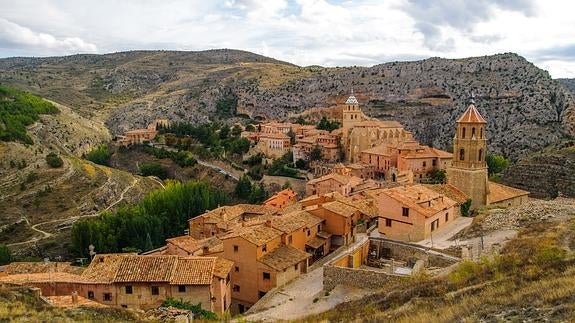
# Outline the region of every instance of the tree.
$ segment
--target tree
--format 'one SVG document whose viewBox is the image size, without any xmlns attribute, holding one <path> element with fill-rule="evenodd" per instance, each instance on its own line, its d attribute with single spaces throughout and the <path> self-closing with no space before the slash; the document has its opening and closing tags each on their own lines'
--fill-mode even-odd
<svg viewBox="0 0 575 323">
<path fill-rule="evenodd" d="M 87 159 L 97 164 L 104 165 L 108 165 L 110 157 L 111 157 L 111 153 L 107 145 L 103 144 L 98 146 L 93 149 L 86 155 L 86 159 Z"/>
<path fill-rule="evenodd" d="M 302 159 L 297 159 L 295 163 L 295 167 L 299 169 L 306 169 L 307 167 L 308 166 L 306 161 Z"/>
<path fill-rule="evenodd" d="M 320 145 L 318 144 L 316 144 L 312 150 L 310 154 L 310 160 L 314 161 L 318 161 L 322 159 L 322 150 Z"/>
<path fill-rule="evenodd" d="M 446 171 L 442 169 L 433 168 L 428 174 L 428 175 L 430 179 L 433 183 L 445 183 L 446 179 Z"/>
<path fill-rule="evenodd" d="M 265 189 L 262 182 L 259 185 L 252 189 L 252 192 L 249 199 L 250 203 L 254 204 L 258 204 L 263 202 L 264 201 L 268 198 L 268 193 Z"/>
<path fill-rule="evenodd" d="M 296 143 L 296 135 L 292 128 L 290 128 L 287 134 L 287 135 L 290 139 L 290 144 L 293 145 Z"/>
<path fill-rule="evenodd" d="M 486 161 L 488 168 L 489 175 L 495 175 L 500 173 L 504 170 L 509 166 L 509 162 L 504 156 L 498 155 L 491 155 L 489 153 L 486 157 Z"/>
<path fill-rule="evenodd" d="M 248 176 L 244 175 L 239 179 L 239 180 L 235 188 L 234 193 L 238 198 L 247 200 L 250 196 L 252 192 L 252 185 L 250 180 Z"/>
<path fill-rule="evenodd" d="M 45 158 L 48 165 L 52 168 L 58 168 L 62 166 L 63 165 L 63 161 L 56 153 L 52 152 L 48 153 Z"/>
<path fill-rule="evenodd" d="M 282 190 L 290 188 L 291 190 L 291 183 L 289 181 L 285 181 L 285 182 L 282 186 Z"/>
<path fill-rule="evenodd" d="M 340 127 L 340 123 L 337 121 L 331 121 L 329 120 L 324 116 L 316 126 L 317 129 L 329 131 L 331 132 L 332 131 L 339 128 Z"/>
<path fill-rule="evenodd" d="M 471 199 L 467 199 L 465 203 L 461 204 L 460 209 L 462 217 L 463 216 L 469 216 L 470 214 L 470 210 L 472 201 Z"/>
<path fill-rule="evenodd" d="M 257 129 L 253 126 L 255 125 L 249 124 L 248 124 L 245 129 L 246 131 L 251 132 L 255 132 L 256 130 Z"/>
<path fill-rule="evenodd" d="M 145 162 L 147 163 L 142 163 L 139 168 L 141 176 L 155 176 L 160 178 L 161 179 L 165 179 L 168 177 L 168 173 L 166 169 L 160 164 L 156 162 Z"/>
<path fill-rule="evenodd" d="M 228 138 L 231 130 L 229 126 L 225 125 L 224 126 L 220 128 L 219 133 L 219 138 L 222 140 L 224 140 Z"/>
<path fill-rule="evenodd" d="M 1 246 L 0 244 L 0 265 L 4 265 L 9 264 L 12 260 L 12 255 L 10 250 L 7 246 L 2 244 Z"/>
<path fill-rule="evenodd" d="M 236 124 L 232 129 L 231 131 L 231 135 L 234 137 L 239 137 L 241 134 L 242 130 L 240 126 Z"/>
</svg>

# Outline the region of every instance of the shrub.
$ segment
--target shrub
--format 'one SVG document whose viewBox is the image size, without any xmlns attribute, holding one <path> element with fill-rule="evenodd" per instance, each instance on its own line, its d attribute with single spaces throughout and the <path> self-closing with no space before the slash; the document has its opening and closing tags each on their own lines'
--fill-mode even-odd
<svg viewBox="0 0 575 323">
<path fill-rule="evenodd" d="M 470 214 L 470 210 L 472 201 L 471 199 L 467 199 L 467 200 L 465 203 L 461 204 L 460 209 L 462 217 L 463 216 L 469 216 Z"/>
<path fill-rule="evenodd" d="M 48 165 L 52 168 L 58 168 L 62 166 L 63 165 L 63 161 L 62 158 L 55 153 L 53 152 L 48 153 L 45 158 Z"/>
<path fill-rule="evenodd" d="M 139 168 L 141 176 L 154 176 L 158 177 L 162 179 L 166 179 L 168 177 L 168 173 L 167 171 L 161 164 L 153 162 L 149 162 L 145 163 L 142 163 Z"/>
<path fill-rule="evenodd" d="M 188 310 L 194 313 L 194 318 L 197 319 L 214 320 L 218 320 L 217 315 L 213 312 L 202 309 L 201 303 L 194 305 L 189 302 L 186 302 L 181 300 L 177 300 L 173 298 L 167 298 L 162 304 L 162 306 L 167 307 L 174 307 L 179 309 Z"/>
<path fill-rule="evenodd" d="M 10 250 L 7 246 L 2 244 L 1 246 L 0 244 L 0 265 L 5 265 L 11 262 L 12 260 L 12 255 Z"/>
<path fill-rule="evenodd" d="M 111 157 L 111 153 L 107 145 L 103 144 L 98 146 L 93 149 L 86 155 L 86 159 L 100 165 L 108 165 L 110 157 Z"/>
</svg>

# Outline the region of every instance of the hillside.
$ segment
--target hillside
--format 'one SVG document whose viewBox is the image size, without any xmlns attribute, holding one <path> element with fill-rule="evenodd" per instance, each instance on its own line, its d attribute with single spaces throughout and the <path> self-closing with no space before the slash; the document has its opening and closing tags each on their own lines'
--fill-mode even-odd
<svg viewBox="0 0 575 323">
<path fill-rule="evenodd" d="M 124 203 L 129 203 L 140 200 L 148 191 L 161 186 L 155 180 L 139 177 L 126 172 L 94 164 L 77 157 L 90 149 L 93 145 L 111 139 L 108 131 L 102 124 L 87 119 L 65 106 L 54 103 L 60 113 L 39 115 L 36 122 L 30 121 L 22 134 L 29 139 L 14 142 L 0 141 L 0 232 L 0 243 L 9 245 L 15 254 L 20 256 L 45 257 L 68 256 L 69 229 L 75 220 L 85 217 L 97 216 L 100 211 L 113 208 Z M 61 166 L 53 168 L 47 164 L 46 157 L 50 152 L 62 159 Z M 40 98 L 26 94 L 33 106 L 50 104 Z M 26 110 L 21 107 L 11 112 L 17 115 Z"/>
<path fill-rule="evenodd" d="M 575 94 L 575 79 L 561 78 L 563 79 L 557 79 L 560 83 L 574 94 Z"/>
<path fill-rule="evenodd" d="M 450 146 L 454 130 L 453 123 L 462 112 L 472 91 L 476 94 L 479 111 L 489 120 L 490 150 L 495 153 L 502 153 L 514 160 L 545 147 L 575 133 L 575 106 L 571 94 L 547 73 L 514 53 L 462 59 L 432 58 L 414 62 L 394 62 L 369 67 L 346 67 L 342 68 L 300 67 L 247 52 L 231 50 L 212 50 L 200 52 L 143 51 L 96 55 L 81 55 L 47 58 L 9 58 L 0 60 L 0 82 L 23 88 L 69 106 L 89 119 L 104 122 L 114 135 L 128 129 L 144 126 L 156 117 L 166 117 L 174 121 L 205 122 L 227 118 L 228 109 L 236 108 L 239 121 L 242 114 L 259 118 L 283 119 L 309 108 L 331 106 L 344 99 L 353 87 L 369 116 L 400 120 L 421 142 L 446 149 Z"/>
</svg>

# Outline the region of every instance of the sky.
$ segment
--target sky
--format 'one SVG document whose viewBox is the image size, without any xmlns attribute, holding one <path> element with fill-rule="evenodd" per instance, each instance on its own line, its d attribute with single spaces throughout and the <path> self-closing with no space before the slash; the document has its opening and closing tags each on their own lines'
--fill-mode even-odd
<svg viewBox="0 0 575 323">
<path fill-rule="evenodd" d="M 81 53 L 105 53 L 139 49 L 200 50 L 221 48 L 242 49 L 300 65 L 343 66 L 370 66 L 391 61 L 415 60 L 431 57 L 457 58 L 515 52 L 547 71 L 555 78 L 575 76 L 575 1 L 563 0 L 254 0 L 0 0 L 0 57 L 25 56 L 57 56 Z"/>
</svg>

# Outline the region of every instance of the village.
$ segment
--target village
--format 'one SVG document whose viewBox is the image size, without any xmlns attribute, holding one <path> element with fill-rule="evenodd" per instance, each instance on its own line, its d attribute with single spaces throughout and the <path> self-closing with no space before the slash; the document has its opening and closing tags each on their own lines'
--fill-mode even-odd
<svg viewBox="0 0 575 323">
<path fill-rule="evenodd" d="M 489 181 L 486 160 L 488 139 L 487 122 L 480 114 L 472 98 L 454 126 L 453 153 L 422 145 L 397 121 L 372 119 L 363 113 L 359 101 L 353 93 L 341 105 L 341 118 L 337 130 L 322 130 L 313 125 L 273 121 L 242 128 L 241 137 L 251 141 L 250 155 L 263 154 L 265 160 L 273 161 L 291 153 L 294 165 L 299 160 L 308 163 L 313 178 L 307 178 L 304 195 L 288 187 L 278 192 L 260 204 L 242 204 L 221 206 L 189 219 L 188 230 L 181 235 L 167 239 L 163 247 L 141 253 L 94 254 L 86 269 L 59 262 L 35 263 L 12 263 L 4 267 L 0 282 L 35 287 L 42 296 L 55 301 L 70 297 L 71 302 L 91 303 L 123 308 L 148 309 L 159 307 L 167 297 L 201 305 L 202 309 L 221 315 L 249 315 L 265 310 L 282 289 L 314 278 L 311 294 L 328 293 L 342 285 L 366 290 L 380 288 L 390 281 L 425 272 L 433 276 L 464 258 L 475 259 L 477 246 L 465 246 L 460 258 L 443 250 L 458 242 L 447 240 L 471 223 L 470 215 L 473 211 L 486 207 L 512 208 L 527 203 L 529 192 Z M 144 129 L 128 131 L 118 141 L 119 145 L 128 146 L 153 141 L 160 128 L 169 126 L 169 120 L 159 118 Z"/>
</svg>

